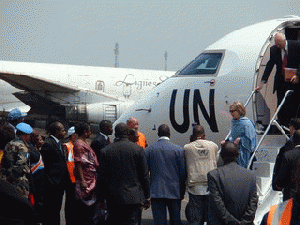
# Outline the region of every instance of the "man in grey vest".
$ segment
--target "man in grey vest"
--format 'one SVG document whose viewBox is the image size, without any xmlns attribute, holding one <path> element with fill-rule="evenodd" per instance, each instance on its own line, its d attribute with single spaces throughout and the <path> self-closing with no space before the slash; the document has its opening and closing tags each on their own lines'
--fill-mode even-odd
<svg viewBox="0 0 300 225">
<path fill-rule="evenodd" d="M 205 140 L 205 132 L 203 127 L 199 125 L 193 126 L 193 133 L 190 139 L 191 143 L 185 145 L 184 147 L 186 159 L 187 175 L 187 190 L 189 194 L 189 201 L 186 207 L 185 211 L 186 217 L 190 225 L 203 225 L 206 220 L 207 222 L 208 198 L 208 193 L 207 173 L 217 167 L 217 161 L 218 147 L 215 143 L 211 141 Z"/>
</svg>

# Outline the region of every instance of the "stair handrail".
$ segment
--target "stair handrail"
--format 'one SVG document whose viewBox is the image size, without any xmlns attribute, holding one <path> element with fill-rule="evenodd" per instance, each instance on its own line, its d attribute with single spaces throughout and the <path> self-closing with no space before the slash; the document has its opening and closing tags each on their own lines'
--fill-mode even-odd
<svg viewBox="0 0 300 225">
<path fill-rule="evenodd" d="M 279 106 L 278 106 L 276 111 L 269 123 L 268 126 L 264 132 L 263 136 L 260 139 L 255 149 L 252 154 L 248 163 L 247 169 L 250 169 L 250 167 L 254 158 L 256 153 L 265 137 L 269 131 L 272 123 L 273 123 L 273 121 L 276 126 L 280 131 L 284 136 L 285 134 L 286 139 L 289 140 L 289 138 L 285 133 L 283 129 L 277 122 L 275 119 L 275 118 L 285 102 L 286 98 L 289 94 L 294 92 L 293 90 L 289 90 L 287 91 L 286 91 L 285 95 Z"/>
</svg>

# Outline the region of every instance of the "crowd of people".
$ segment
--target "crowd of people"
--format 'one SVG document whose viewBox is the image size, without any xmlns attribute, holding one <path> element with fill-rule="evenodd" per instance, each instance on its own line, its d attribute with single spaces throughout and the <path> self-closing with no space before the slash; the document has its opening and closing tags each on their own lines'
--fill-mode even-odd
<svg viewBox="0 0 300 225">
<path fill-rule="evenodd" d="M 44 137 L 23 120 L 27 115 L 16 108 L 8 114 L 8 122 L 0 126 L 1 149 L 0 154 L 1 165 L 0 194 L 6 209 L 0 211 L 0 224 L 60 224 L 64 194 L 66 198 L 64 208 L 66 224 L 84 224 L 89 225 L 100 224 L 141 224 L 142 211 L 151 207 L 153 216 L 154 224 L 160 225 L 167 224 L 167 209 L 171 224 L 182 224 L 180 215 L 182 202 L 187 190 L 189 201 L 185 209 L 185 214 L 189 224 L 243 224 L 253 224 L 258 201 L 255 173 L 249 169 L 250 159 L 255 149 L 257 138 L 253 122 L 246 117 L 246 108 L 239 102 L 234 102 L 229 108 L 232 118 L 230 136 L 220 144 L 221 152 L 217 144 L 206 139 L 205 130 L 201 125 L 194 125 L 189 142 L 182 147 L 172 143 L 169 125 L 161 124 L 158 128 L 158 141 L 148 146 L 145 135 L 139 131 L 139 121 L 131 116 L 126 123 L 118 123 L 113 130 L 112 122 L 104 120 L 99 123 L 100 132 L 90 143 L 91 129 L 88 123 L 78 123 L 66 130 L 64 125 L 58 121 L 51 123 L 47 129 L 48 136 Z M 262 225 L 267 224 L 295 224 L 299 223 L 300 171 L 300 118 L 291 119 L 290 128 L 291 138 L 280 151 L 276 160 L 272 185 L 274 190 L 283 191 L 284 202 L 277 207 L 272 207 L 262 220 Z M 288 219 L 288 223 L 280 217 L 281 214 Z M 113 141 L 109 138 L 113 133 L 115 137 Z"/>
</svg>

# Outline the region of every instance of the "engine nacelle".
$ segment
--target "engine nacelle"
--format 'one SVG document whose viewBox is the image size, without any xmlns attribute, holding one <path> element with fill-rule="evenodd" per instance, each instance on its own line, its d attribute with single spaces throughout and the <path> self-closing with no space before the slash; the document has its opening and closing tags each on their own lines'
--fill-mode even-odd
<svg viewBox="0 0 300 225">
<path fill-rule="evenodd" d="M 132 101 L 128 101 L 124 102 L 118 101 L 114 101 L 112 102 L 108 102 L 89 104 L 85 105 L 83 104 L 72 106 L 70 106 L 66 107 L 66 119 L 70 121 L 87 121 L 93 123 L 99 124 L 99 122 L 105 119 L 105 120 L 109 120 L 113 122 L 118 119 L 123 112 L 129 107 L 133 105 L 135 103 Z"/>
</svg>

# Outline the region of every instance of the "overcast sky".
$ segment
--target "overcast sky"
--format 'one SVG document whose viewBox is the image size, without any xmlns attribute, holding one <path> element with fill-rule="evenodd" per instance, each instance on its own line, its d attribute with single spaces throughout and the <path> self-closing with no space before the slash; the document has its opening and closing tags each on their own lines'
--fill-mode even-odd
<svg viewBox="0 0 300 225">
<path fill-rule="evenodd" d="M 117 42 L 119 46 L 119 66 L 125 68 L 134 68 L 163 70 L 165 65 L 165 50 L 168 54 L 167 63 L 168 70 L 177 70 L 181 68 L 198 55 L 208 46 L 225 35 L 237 29 L 262 21 L 279 18 L 288 15 L 300 15 L 300 2 L 295 0 L 278 0 L 268 1 L 247 0 L 225 1 L 211 0 L 160 2 L 158 1 L 81 1 L 76 0 L 70 1 L 6 1 L 0 0 L 0 60 L 85 65 L 113 67 L 115 63 L 114 49 Z"/>
</svg>

